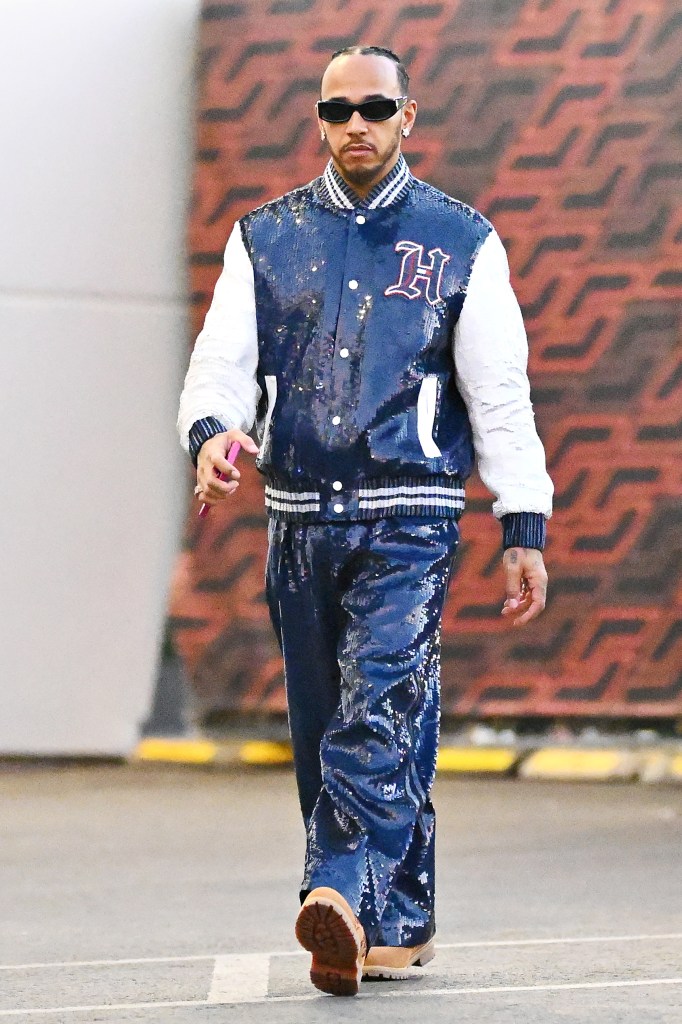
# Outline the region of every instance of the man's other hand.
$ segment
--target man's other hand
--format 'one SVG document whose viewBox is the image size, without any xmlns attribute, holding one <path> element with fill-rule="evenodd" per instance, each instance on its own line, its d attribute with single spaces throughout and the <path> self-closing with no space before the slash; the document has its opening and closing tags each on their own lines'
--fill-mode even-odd
<svg viewBox="0 0 682 1024">
<path fill-rule="evenodd" d="M 545 607 L 547 584 L 548 579 L 541 551 L 532 548 L 512 547 L 505 551 L 503 561 L 505 575 L 506 599 L 501 614 L 512 622 L 512 626 L 522 626 L 539 615 Z"/>
<path fill-rule="evenodd" d="M 199 489 L 195 494 L 199 500 L 209 505 L 215 505 L 235 492 L 239 485 L 240 473 L 235 466 L 228 462 L 226 457 L 232 444 L 237 441 L 246 452 L 257 455 L 259 450 L 251 438 L 241 430 L 235 428 L 228 431 L 217 434 L 205 442 L 200 449 L 197 462 L 197 484 Z M 218 473 L 222 473 L 225 477 L 224 481 L 218 478 Z"/>
</svg>

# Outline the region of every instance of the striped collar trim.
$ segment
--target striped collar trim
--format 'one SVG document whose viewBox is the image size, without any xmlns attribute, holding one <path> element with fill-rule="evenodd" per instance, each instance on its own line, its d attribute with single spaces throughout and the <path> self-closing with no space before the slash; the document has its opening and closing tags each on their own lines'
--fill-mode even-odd
<svg viewBox="0 0 682 1024">
<path fill-rule="evenodd" d="M 352 209 L 364 206 L 369 209 L 389 206 L 394 202 L 407 190 L 413 177 L 402 154 L 395 166 L 370 192 L 366 197 L 362 198 L 343 179 L 330 159 L 323 176 L 323 180 L 331 202 L 339 208 Z"/>
</svg>

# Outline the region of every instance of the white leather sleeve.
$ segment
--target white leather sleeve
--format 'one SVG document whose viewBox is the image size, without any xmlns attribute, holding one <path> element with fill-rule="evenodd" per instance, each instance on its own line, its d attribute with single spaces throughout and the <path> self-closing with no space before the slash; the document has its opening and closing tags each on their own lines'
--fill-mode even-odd
<svg viewBox="0 0 682 1024">
<path fill-rule="evenodd" d="M 457 386 L 468 410 L 481 479 L 494 496 L 493 513 L 498 519 L 507 513 L 538 512 L 549 518 L 552 508 L 553 485 L 546 471 L 544 449 L 536 430 L 527 374 L 528 344 L 520 308 L 509 279 L 509 267 L 505 250 L 497 232 L 493 230 L 485 240 L 474 262 L 467 291 L 453 341 Z"/>
<path fill-rule="evenodd" d="M 256 380 L 258 352 L 253 269 L 243 241 L 238 221 L 234 226 L 225 249 L 224 266 L 215 288 L 214 295 L 201 332 L 197 338 L 186 375 L 180 400 L 177 427 L 183 449 L 189 452 L 189 431 L 197 420 L 210 416 L 217 417 L 228 429 L 237 427 L 247 432 L 253 427 L 260 393 Z"/>
</svg>

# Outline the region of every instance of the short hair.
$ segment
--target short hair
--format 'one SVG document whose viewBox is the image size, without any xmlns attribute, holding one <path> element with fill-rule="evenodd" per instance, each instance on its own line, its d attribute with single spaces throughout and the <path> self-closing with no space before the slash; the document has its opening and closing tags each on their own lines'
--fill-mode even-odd
<svg viewBox="0 0 682 1024">
<path fill-rule="evenodd" d="M 363 46 L 357 45 L 347 47 L 340 49 L 333 53 L 330 62 L 338 57 L 346 55 L 376 55 L 388 58 L 396 65 L 398 84 L 402 95 L 408 95 L 409 83 L 409 75 L 404 65 L 399 57 L 390 49 L 378 46 Z"/>
</svg>

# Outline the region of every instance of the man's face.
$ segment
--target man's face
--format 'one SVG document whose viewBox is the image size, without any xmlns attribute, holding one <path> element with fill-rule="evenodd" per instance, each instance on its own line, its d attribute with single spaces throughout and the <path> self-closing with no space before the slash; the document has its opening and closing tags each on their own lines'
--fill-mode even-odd
<svg viewBox="0 0 682 1024">
<path fill-rule="evenodd" d="M 347 123 L 335 124 L 319 120 L 320 129 L 325 132 L 333 159 L 344 179 L 361 192 L 365 194 L 388 173 L 398 160 L 402 127 L 411 128 L 416 112 L 416 103 L 412 100 L 387 121 L 375 122 L 365 121 L 356 110 Z M 396 98 L 401 95 L 395 63 L 387 57 L 371 54 L 351 54 L 335 58 L 326 70 L 321 83 L 321 100 L 343 100 L 353 103 L 359 103 L 369 99 Z"/>
</svg>

